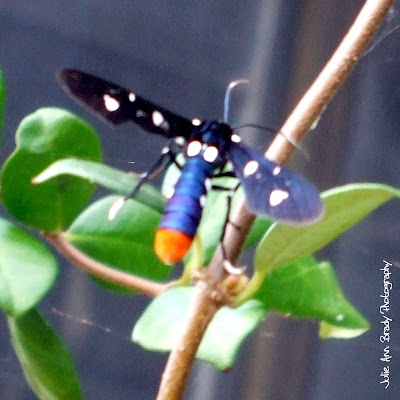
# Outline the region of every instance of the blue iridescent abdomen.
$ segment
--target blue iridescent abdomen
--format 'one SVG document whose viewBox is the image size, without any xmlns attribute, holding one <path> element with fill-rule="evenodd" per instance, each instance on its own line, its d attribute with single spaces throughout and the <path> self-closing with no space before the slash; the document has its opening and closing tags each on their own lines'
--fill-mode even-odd
<svg viewBox="0 0 400 400">
<path fill-rule="evenodd" d="M 201 199 L 207 194 L 206 181 L 212 177 L 215 168 L 213 164 L 204 160 L 203 156 L 200 154 L 194 157 L 188 158 L 183 168 L 182 173 L 175 187 L 174 193 L 166 205 L 163 218 L 159 228 L 165 228 L 183 232 L 193 238 L 196 232 L 201 219 L 202 209 Z"/>
</svg>

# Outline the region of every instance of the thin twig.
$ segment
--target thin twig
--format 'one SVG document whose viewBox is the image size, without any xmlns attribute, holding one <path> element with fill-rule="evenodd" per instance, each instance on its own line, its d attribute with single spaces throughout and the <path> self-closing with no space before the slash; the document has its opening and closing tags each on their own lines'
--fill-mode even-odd
<svg viewBox="0 0 400 400">
<path fill-rule="evenodd" d="M 116 284 L 126 288 L 138 291 L 151 297 L 155 297 L 167 289 L 168 285 L 166 284 L 161 284 L 123 272 L 94 260 L 83 253 L 63 238 L 62 234 L 55 234 L 41 233 L 61 254 L 75 265 L 84 271 L 104 280 L 108 282 Z"/>
<path fill-rule="evenodd" d="M 311 125 L 322 112 L 324 108 L 348 75 L 364 52 L 369 41 L 375 33 L 394 0 L 367 0 L 351 28 L 334 54 L 313 84 L 298 104 L 281 129 L 284 135 L 277 135 L 266 153 L 266 157 L 272 161 L 282 164 L 287 161 L 294 149 L 285 136 L 296 142 L 301 141 L 308 131 Z M 188 375 L 199 345 L 208 325 L 218 308 L 210 294 L 210 289 L 209 285 L 198 286 L 197 294 L 187 321 L 185 329 L 171 353 L 163 375 L 157 400 L 178 400 L 182 398 Z M 228 225 L 224 243 L 225 253 L 231 263 L 235 264 L 239 256 L 245 239 L 254 219 L 248 212 L 244 201 L 231 218 L 232 224 Z M 208 271 L 210 279 L 219 282 L 224 278 L 225 274 L 223 267 L 221 249 L 218 250 L 210 264 Z M 240 232 L 232 226 L 241 226 Z"/>
<path fill-rule="evenodd" d="M 157 400 L 171 399 L 181 399 L 190 371 L 196 355 L 199 344 L 201 341 L 205 331 L 215 314 L 222 305 L 220 301 L 213 296 L 216 292 L 213 286 L 209 284 L 205 281 L 201 280 L 196 285 L 196 289 L 193 303 L 189 314 L 186 319 L 182 335 L 178 340 L 184 345 L 177 345 L 170 355 L 162 378 Z"/>
</svg>

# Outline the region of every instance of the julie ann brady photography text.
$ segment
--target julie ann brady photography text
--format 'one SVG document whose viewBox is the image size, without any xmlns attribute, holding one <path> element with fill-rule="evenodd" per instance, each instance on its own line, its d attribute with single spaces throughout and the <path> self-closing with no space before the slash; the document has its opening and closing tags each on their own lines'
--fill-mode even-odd
<svg viewBox="0 0 400 400">
<path fill-rule="evenodd" d="M 385 364 L 380 374 L 380 383 L 387 389 L 390 383 L 390 369 L 389 364 L 392 357 L 390 354 L 390 348 L 389 344 L 390 340 L 390 323 L 392 322 L 392 318 L 389 317 L 390 305 L 390 292 L 393 286 L 390 280 L 390 274 L 391 276 L 390 268 L 392 264 L 384 260 L 383 259 L 384 266 L 380 269 L 383 273 L 383 292 L 380 296 L 382 303 L 379 308 L 380 313 L 382 317 L 381 323 L 382 325 L 382 332 L 380 336 L 380 342 L 386 346 L 383 349 L 383 355 L 379 360 Z"/>
</svg>

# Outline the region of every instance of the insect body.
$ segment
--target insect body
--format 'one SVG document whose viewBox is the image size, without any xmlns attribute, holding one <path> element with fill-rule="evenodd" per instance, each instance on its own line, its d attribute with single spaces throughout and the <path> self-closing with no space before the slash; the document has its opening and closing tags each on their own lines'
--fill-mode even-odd
<svg viewBox="0 0 400 400">
<path fill-rule="evenodd" d="M 318 192 L 314 186 L 302 177 L 268 160 L 243 143 L 229 125 L 215 121 L 208 122 L 190 121 L 150 102 L 115 84 L 74 69 L 64 69 L 59 73 L 59 78 L 66 90 L 87 107 L 115 125 L 130 121 L 134 122 L 147 131 L 172 139 L 177 143 L 184 142 L 186 159 L 181 175 L 175 187 L 174 193 L 167 203 L 162 221 L 155 237 L 155 251 L 162 261 L 169 263 L 181 260 L 189 249 L 201 218 L 203 203 L 208 190 L 212 187 L 210 182 L 212 178 L 219 175 L 229 160 L 233 164 L 234 175 L 238 177 L 245 190 L 248 207 L 251 212 L 268 216 L 274 220 L 294 224 L 311 224 L 323 215 L 323 206 Z M 146 174 L 133 193 L 159 169 L 175 162 L 175 154 L 169 145 L 151 170 Z"/>
<path fill-rule="evenodd" d="M 206 195 L 211 186 L 211 179 L 217 169 L 221 169 L 226 163 L 226 152 L 232 132 L 228 125 L 212 122 L 206 122 L 193 130 L 191 140 L 186 149 L 186 162 L 182 170 L 181 176 L 175 187 L 174 193 L 165 207 L 164 215 L 155 239 L 155 250 L 160 259 L 172 262 L 182 259 L 189 249 L 201 219 L 202 209 Z"/>
</svg>

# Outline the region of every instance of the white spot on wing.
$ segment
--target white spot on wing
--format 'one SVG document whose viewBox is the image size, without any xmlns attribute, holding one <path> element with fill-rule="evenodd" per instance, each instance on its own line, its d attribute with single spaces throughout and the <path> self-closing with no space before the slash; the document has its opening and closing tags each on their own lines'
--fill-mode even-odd
<svg viewBox="0 0 400 400">
<path fill-rule="evenodd" d="M 187 148 L 187 156 L 192 157 L 197 155 L 200 153 L 202 145 L 201 144 L 199 141 L 194 141 L 190 142 Z"/>
<path fill-rule="evenodd" d="M 276 166 L 273 170 L 273 174 L 274 176 L 278 175 L 281 171 L 281 167 L 280 166 Z"/>
<path fill-rule="evenodd" d="M 185 143 L 185 139 L 183 137 L 179 136 L 180 137 L 177 137 L 174 139 L 175 143 L 179 145 L 179 146 L 183 146 Z"/>
<path fill-rule="evenodd" d="M 237 143 L 241 142 L 241 138 L 237 134 L 233 133 L 231 136 L 231 140 L 236 143 Z"/>
<path fill-rule="evenodd" d="M 258 170 L 259 164 L 257 161 L 253 160 L 249 161 L 249 163 L 248 161 L 243 170 L 243 173 L 245 177 L 249 176 L 253 174 Z"/>
<path fill-rule="evenodd" d="M 191 119 L 193 120 L 191 121 L 194 126 L 200 126 L 201 122 L 201 120 L 197 118 L 193 118 L 195 119 Z"/>
<path fill-rule="evenodd" d="M 130 91 L 128 98 L 130 102 L 135 102 L 136 98 L 135 94 L 131 92 Z"/>
<path fill-rule="evenodd" d="M 199 200 L 200 206 L 203 208 L 205 206 L 206 202 L 206 196 L 202 195 Z"/>
<path fill-rule="evenodd" d="M 165 120 L 163 116 L 160 111 L 159 113 L 157 110 L 152 113 L 152 120 L 154 125 L 157 126 L 161 126 Z"/>
<path fill-rule="evenodd" d="M 141 111 L 140 109 L 136 111 L 136 116 L 137 118 L 142 117 L 147 117 L 147 113 L 145 113 L 142 109 Z"/>
<path fill-rule="evenodd" d="M 214 146 L 208 146 L 205 150 L 203 156 L 204 160 L 210 163 L 214 162 L 216 158 L 217 158 L 219 153 L 218 149 Z"/>
<path fill-rule="evenodd" d="M 113 112 L 119 109 L 120 105 L 120 102 L 115 98 L 108 94 L 104 94 L 103 96 L 104 106 L 105 107 L 107 111 Z"/>
<path fill-rule="evenodd" d="M 278 189 L 276 189 L 272 191 L 270 195 L 269 202 L 271 206 L 275 206 L 279 205 L 285 200 L 289 197 L 289 192 Z"/>
</svg>

